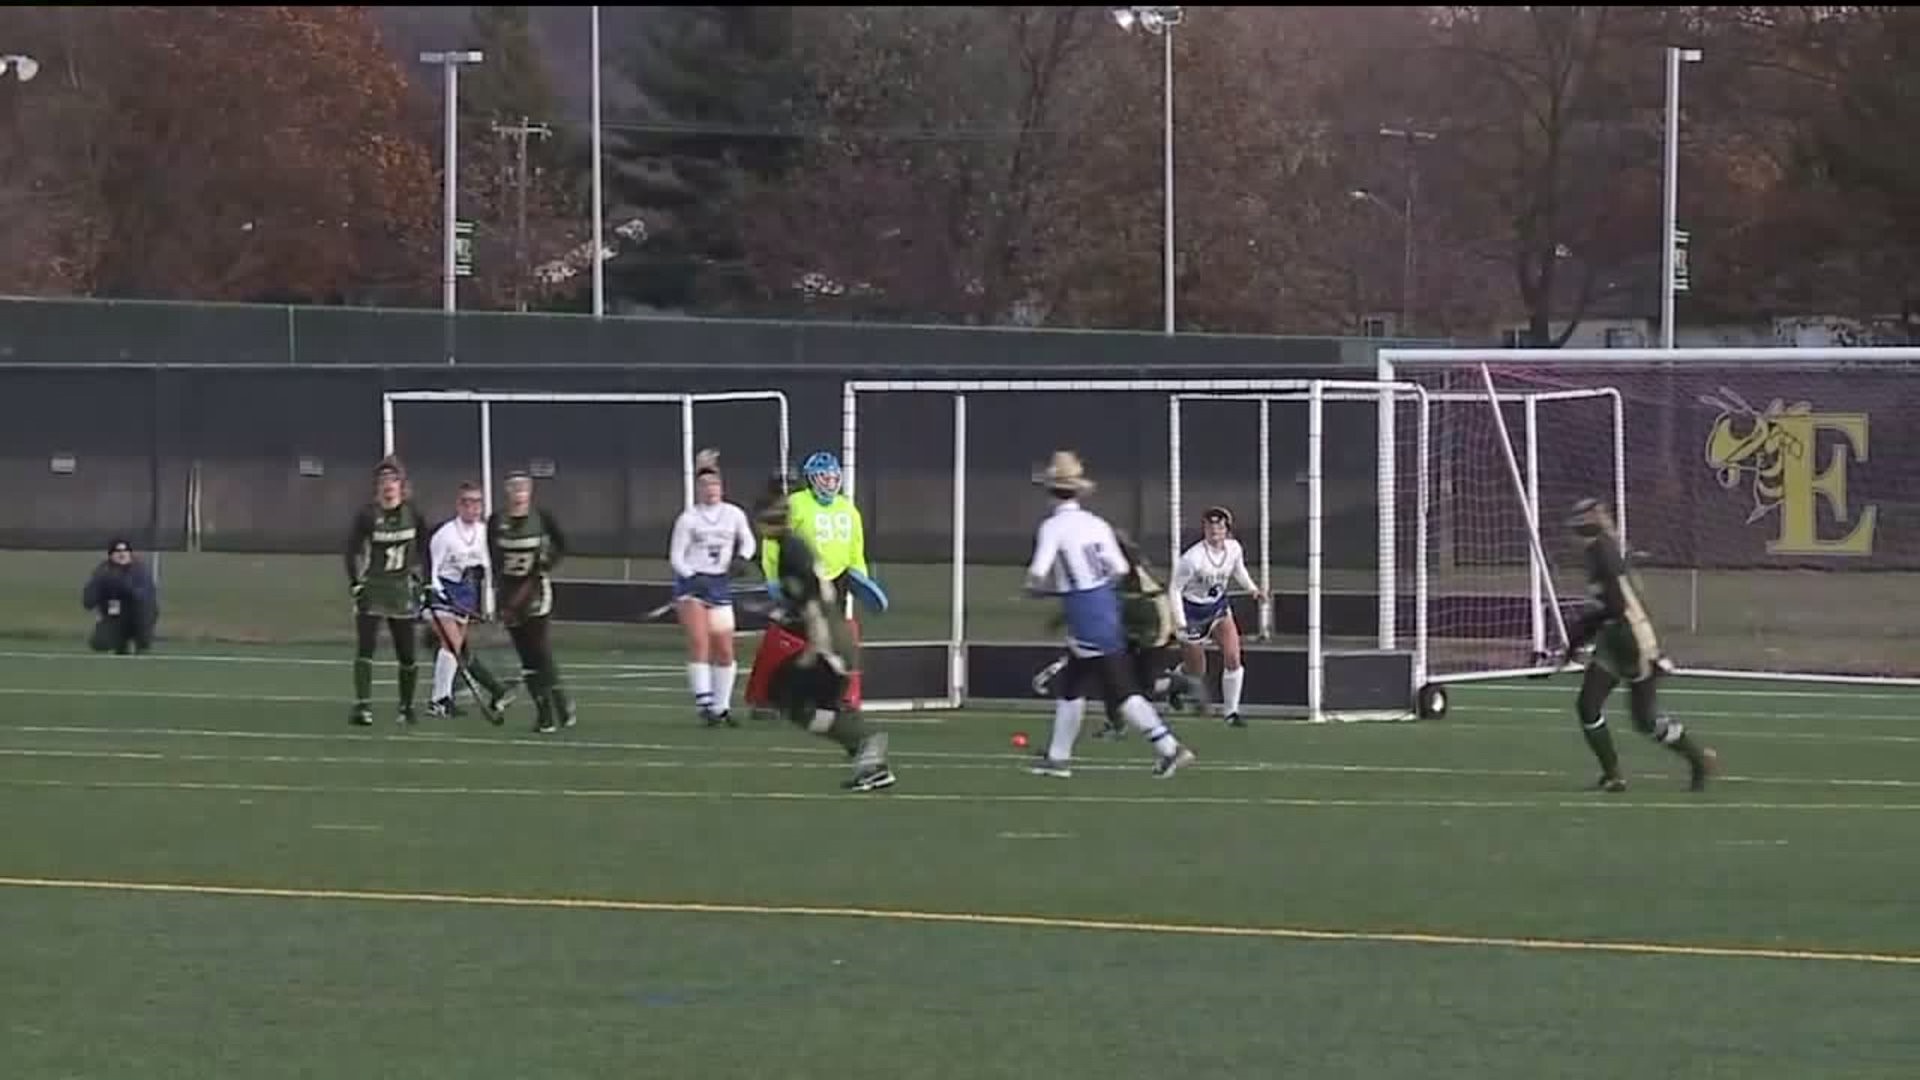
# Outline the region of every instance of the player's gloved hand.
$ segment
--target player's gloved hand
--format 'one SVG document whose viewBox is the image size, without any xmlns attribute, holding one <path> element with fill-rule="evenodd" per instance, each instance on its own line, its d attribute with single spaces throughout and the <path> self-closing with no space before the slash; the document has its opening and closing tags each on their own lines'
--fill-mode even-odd
<svg viewBox="0 0 1920 1080">
<path fill-rule="evenodd" d="M 886 592 L 868 575 L 856 569 L 849 569 L 848 576 L 851 590 L 868 609 L 883 614 L 888 610 L 889 602 Z"/>
<path fill-rule="evenodd" d="M 364 582 L 358 581 L 350 582 L 350 595 L 352 600 L 357 604 L 362 598 L 365 590 L 365 586 Z"/>
</svg>

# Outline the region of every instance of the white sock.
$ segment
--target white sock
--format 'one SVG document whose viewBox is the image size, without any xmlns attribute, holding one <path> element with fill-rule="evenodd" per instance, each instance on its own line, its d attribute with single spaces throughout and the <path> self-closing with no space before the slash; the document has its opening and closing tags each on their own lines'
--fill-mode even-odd
<svg viewBox="0 0 1920 1080">
<path fill-rule="evenodd" d="M 1131 725 L 1142 733 L 1162 757 L 1169 756 L 1179 750 L 1180 744 L 1150 704 L 1142 697 L 1136 694 L 1123 701 L 1120 707 L 1121 714 Z"/>
<path fill-rule="evenodd" d="M 730 707 L 737 668 L 734 663 L 712 667 L 712 696 L 714 709 L 718 712 L 728 712 Z"/>
<path fill-rule="evenodd" d="M 1224 670 L 1222 680 L 1223 707 L 1225 715 L 1231 715 L 1239 712 L 1243 685 L 1245 676 L 1244 666 L 1237 668 Z"/>
<path fill-rule="evenodd" d="M 1065 763 L 1071 760 L 1073 748 L 1081 728 L 1085 703 L 1083 698 L 1057 700 L 1052 738 L 1047 757 L 1057 763 Z"/>
<path fill-rule="evenodd" d="M 438 701 L 449 699 L 452 695 L 455 676 L 457 672 L 457 661 L 453 654 L 445 648 L 440 648 L 435 659 L 431 700 Z"/>
<path fill-rule="evenodd" d="M 712 691 L 712 666 L 705 663 L 689 663 L 687 667 L 690 687 L 696 706 L 704 710 L 711 707 L 713 698 Z"/>
</svg>

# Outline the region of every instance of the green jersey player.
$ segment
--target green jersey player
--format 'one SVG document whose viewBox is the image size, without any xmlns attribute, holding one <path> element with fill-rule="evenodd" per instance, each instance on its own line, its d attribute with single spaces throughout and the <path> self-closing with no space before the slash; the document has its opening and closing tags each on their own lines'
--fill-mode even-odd
<svg viewBox="0 0 1920 1080">
<path fill-rule="evenodd" d="M 346 548 L 345 563 L 355 609 L 356 649 L 353 671 L 355 702 L 349 721 L 358 726 L 370 725 L 374 657 L 381 623 L 387 624 L 397 662 L 400 711 L 398 719 L 403 725 L 415 722 L 413 699 L 417 681 L 416 642 L 410 630 L 419 613 L 420 591 L 430 576 L 428 523 L 410 501 L 404 469 L 396 459 L 388 456 L 375 469 L 376 497 L 356 515 Z"/>
<path fill-rule="evenodd" d="M 1684 757 L 1690 765 L 1692 790 L 1702 790 L 1718 759 L 1713 749 L 1699 745 L 1681 723 L 1672 720 L 1658 707 L 1656 682 L 1673 667 L 1663 654 L 1643 600 L 1639 582 L 1627 562 L 1608 507 L 1591 497 L 1575 503 L 1569 524 L 1584 544 L 1589 596 L 1578 624 L 1570 631 L 1564 662 L 1571 662 L 1578 650 L 1591 641 L 1594 649 L 1578 697 L 1577 712 L 1586 739 L 1604 771 L 1597 786 L 1613 793 L 1626 789 L 1603 711 L 1605 700 L 1622 681 L 1628 683 L 1631 718 L 1637 730 Z"/>
<path fill-rule="evenodd" d="M 557 521 L 547 510 L 533 506 L 533 481 L 527 473 L 517 471 L 509 475 L 504 486 L 506 505 L 491 516 L 487 529 L 490 559 L 497 585 L 497 612 L 520 656 L 525 687 L 536 706 L 535 730 L 544 734 L 576 723 L 576 710 L 564 690 L 552 650 L 549 625 L 552 606 L 551 574 L 566 555 L 567 543 Z"/>
</svg>

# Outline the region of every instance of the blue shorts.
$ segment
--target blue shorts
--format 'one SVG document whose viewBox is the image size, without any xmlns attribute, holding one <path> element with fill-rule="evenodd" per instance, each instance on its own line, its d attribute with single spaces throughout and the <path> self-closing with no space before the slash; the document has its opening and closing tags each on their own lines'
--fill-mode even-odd
<svg viewBox="0 0 1920 1080">
<path fill-rule="evenodd" d="M 1112 655 L 1122 655 L 1126 652 L 1125 637 L 1118 593 L 1110 583 L 1092 589 L 1061 594 L 1066 627 L 1068 652 L 1073 656 L 1087 659 Z"/>
<path fill-rule="evenodd" d="M 1211 600 L 1195 601 L 1182 597 L 1185 626 L 1181 636 L 1188 642 L 1201 642 L 1208 639 L 1219 622 L 1230 617 L 1229 598 L 1224 595 Z"/>
<path fill-rule="evenodd" d="M 676 575 L 673 584 L 672 599 L 676 602 L 687 599 L 695 599 L 708 608 L 732 606 L 731 582 L 726 574 L 700 574 L 688 576 Z"/>
<path fill-rule="evenodd" d="M 457 581 L 442 581 L 443 594 L 435 596 L 428 605 L 431 610 L 465 616 L 478 615 L 481 609 L 481 598 L 478 584 L 470 579 L 464 579 Z"/>
</svg>

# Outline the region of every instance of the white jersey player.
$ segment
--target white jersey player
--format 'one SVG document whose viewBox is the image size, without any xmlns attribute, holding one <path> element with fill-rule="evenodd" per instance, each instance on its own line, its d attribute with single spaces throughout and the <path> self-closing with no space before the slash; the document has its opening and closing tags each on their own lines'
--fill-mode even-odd
<svg viewBox="0 0 1920 1080">
<path fill-rule="evenodd" d="M 1080 730 L 1088 684 L 1097 685 L 1103 696 L 1129 724 L 1142 732 L 1156 751 L 1155 777 L 1167 777 L 1195 758 L 1191 750 L 1182 746 L 1136 685 L 1128 655 L 1118 583 L 1131 567 L 1110 525 L 1079 503 L 1079 497 L 1093 488 L 1077 455 L 1070 451 L 1056 452 L 1048 469 L 1035 480 L 1051 493 L 1057 505 L 1037 530 L 1035 550 L 1027 572 L 1030 592 L 1060 599 L 1065 626 L 1069 659 L 1055 683 L 1058 695 L 1051 743 L 1031 767 L 1036 775 L 1069 778 L 1072 749 Z"/>
<path fill-rule="evenodd" d="M 471 619 L 479 617 L 483 595 L 491 570 L 485 521 L 484 495 L 477 485 L 463 482 L 458 489 L 456 515 L 434 531 L 429 543 L 432 575 L 427 615 L 435 624 L 440 645 L 435 662 L 429 708 L 430 716 L 453 716 L 454 679 L 462 663 L 491 698 L 485 703 L 490 721 L 500 723 L 513 693 L 513 683 L 500 683 L 467 648 L 467 625 Z"/>
<path fill-rule="evenodd" d="M 1222 691 L 1224 719 L 1230 726 L 1245 726 L 1239 714 L 1245 675 L 1240 632 L 1231 610 L 1230 597 L 1233 593 L 1252 593 L 1257 588 L 1245 564 L 1243 546 L 1231 534 L 1233 515 L 1225 507 L 1210 507 L 1202 516 L 1203 538 L 1182 554 L 1172 576 L 1171 587 L 1177 596 L 1176 623 L 1183 643 L 1185 674 L 1204 681 L 1206 675 L 1205 642 L 1217 641 L 1223 658 Z"/>
<path fill-rule="evenodd" d="M 706 450 L 697 459 L 696 502 L 681 513 L 675 523 L 668 556 L 674 573 L 672 599 L 687 637 L 689 686 L 705 726 L 737 726 L 729 711 L 736 671 L 733 643 L 734 619 L 730 575 L 734 558 L 751 559 L 756 549 L 753 529 L 741 507 L 725 501 L 717 452 Z"/>
</svg>

